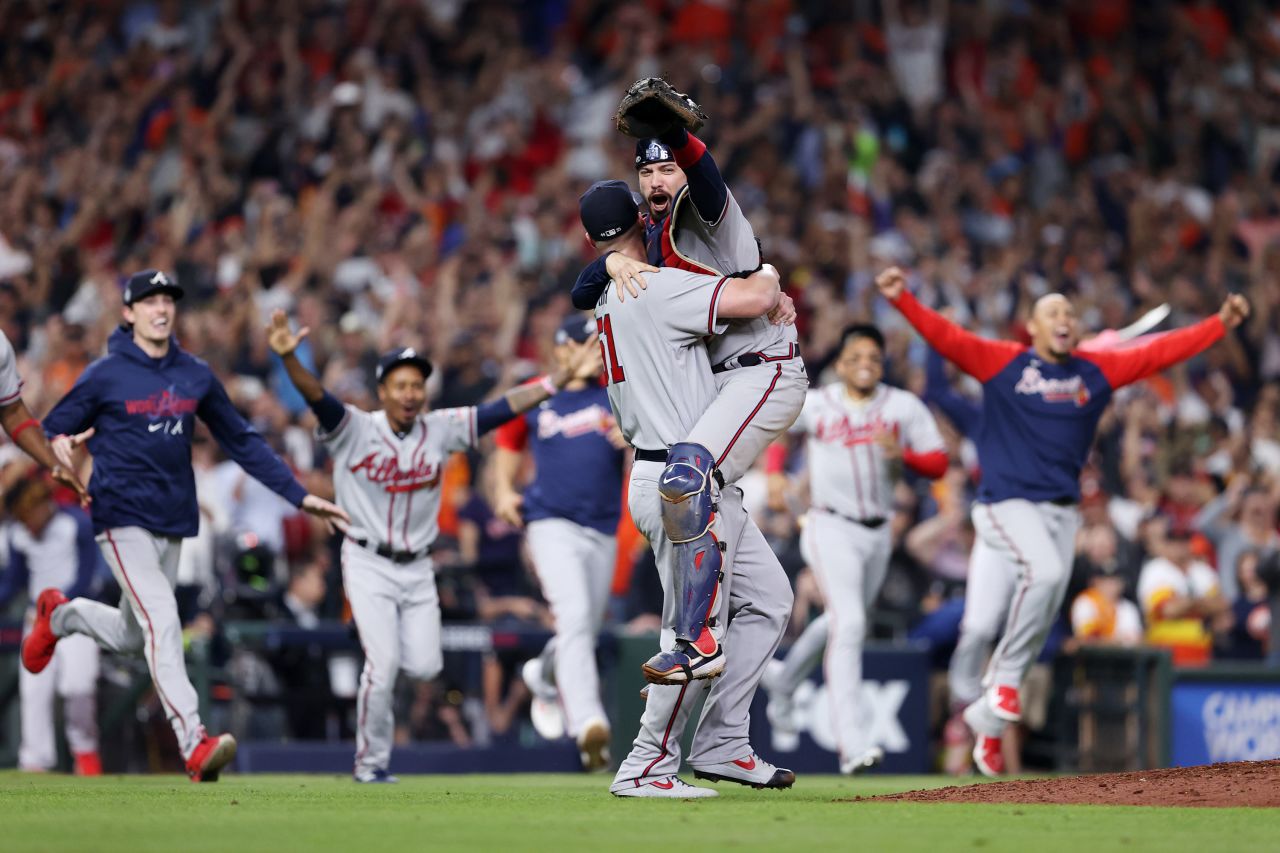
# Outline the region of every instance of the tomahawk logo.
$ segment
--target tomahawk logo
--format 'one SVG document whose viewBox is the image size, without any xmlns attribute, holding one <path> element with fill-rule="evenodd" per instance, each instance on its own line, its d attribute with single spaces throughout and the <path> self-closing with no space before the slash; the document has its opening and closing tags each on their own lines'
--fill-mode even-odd
<svg viewBox="0 0 1280 853">
<path fill-rule="evenodd" d="M 902 753 L 910 750 L 911 742 L 900 722 L 900 713 L 910 690 L 910 682 L 903 680 L 875 681 L 863 680 L 859 694 L 860 727 L 866 732 L 868 744 L 883 748 L 888 753 Z M 817 685 L 807 680 L 796 690 L 794 698 L 793 723 L 797 732 L 807 732 L 818 746 L 832 752 L 838 752 L 837 738 L 833 729 L 829 695 L 826 685 Z M 771 736 L 773 749 L 782 752 L 795 751 L 799 746 L 798 735 L 774 729 Z"/>
</svg>

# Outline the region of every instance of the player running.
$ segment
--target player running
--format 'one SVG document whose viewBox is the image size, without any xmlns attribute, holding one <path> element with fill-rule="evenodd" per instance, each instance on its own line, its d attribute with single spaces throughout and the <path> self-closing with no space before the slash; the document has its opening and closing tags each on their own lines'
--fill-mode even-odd
<svg viewBox="0 0 1280 853">
<path fill-rule="evenodd" d="M 892 547 L 889 521 L 893 513 L 893 484 L 904 468 L 934 480 L 947 471 L 948 459 L 938 427 L 925 405 L 911 393 L 883 384 L 884 338 L 875 326 L 859 324 L 846 328 L 834 367 L 839 380 L 810 393 L 792 432 L 806 432 L 811 506 L 801 537 L 801 548 L 822 589 L 827 612 L 804 633 L 826 634 L 824 666 L 840 755 L 840 772 L 849 775 L 874 767 L 884 760 L 883 750 L 867 740 L 858 705 L 867 611 L 874 604 L 887 573 Z M 799 684 L 812 662 L 812 637 L 798 643 L 784 665 L 786 683 Z M 771 691 L 772 716 L 782 717 Z"/>
<path fill-rule="evenodd" d="M 365 656 L 357 702 L 357 748 L 353 777 L 359 783 L 396 783 L 388 770 L 394 730 L 392 692 L 399 671 L 422 681 L 436 677 L 442 666 L 439 603 L 430 551 L 438 533 L 442 470 L 451 454 L 474 448 L 484 434 L 552 397 L 573 380 L 599 374 L 599 357 L 593 342 L 572 345 L 558 370 L 532 384 L 521 386 L 486 404 L 426 412 L 426 382 L 432 371 L 431 362 L 411 347 L 394 350 L 382 356 L 375 371 L 381 410 L 368 412 L 340 403 L 298 359 L 294 351 L 310 329 L 291 330 L 285 312 L 276 310 L 267 329 L 269 346 L 283 361 L 290 378 L 319 420 L 318 433 L 333 459 L 336 500 L 352 516 L 341 551 L 344 584 Z"/>
<path fill-rule="evenodd" d="M 670 268 L 652 274 L 650 297 L 619 304 L 612 287 L 596 306 L 610 401 L 622 433 L 637 452 L 630 476 L 629 507 L 634 522 L 653 547 L 664 592 L 662 648 L 673 649 L 681 597 L 710 595 L 723 563 L 726 637 L 735 654 L 720 662 L 721 677 L 710 689 L 688 761 L 698 777 L 762 787 L 790 787 L 795 774 L 771 765 L 752 751 L 748 735 L 750 704 L 764 666 L 778 645 L 793 599 L 786 575 L 761 534 L 744 512 L 738 487 L 723 487 L 716 504 L 705 486 L 711 478 L 712 458 L 683 440 L 718 397 L 704 338 L 724 331 L 728 318 L 763 316 L 778 303 L 777 274 L 770 268 L 744 279 L 717 279 Z M 619 796 L 686 798 L 715 796 L 714 790 L 691 787 L 676 776 L 681 760 L 680 738 L 694 703 L 693 686 L 689 682 L 651 686 L 638 737 L 609 790 Z M 586 232 L 599 251 L 619 251 L 638 259 L 643 253 L 643 231 L 635 201 L 623 181 L 607 181 L 594 184 L 581 199 L 580 212 Z M 700 484 L 677 505 L 680 515 L 669 513 L 664 495 L 676 480 L 686 486 L 685 472 L 670 470 L 668 456 L 687 460 L 685 470 Z M 692 577 L 681 579 L 672 538 L 693 540 L 700 552 Z M 718 516 L 718 535 L 708 531 L 711 514 Z"/>
<path fill-rule="evenodd" d="M 90 487 L 94 528 L 100 548 L 123 593 L 118 609 L 84 598 L 67 599 L 58 588 L 45 589 L 38 597 L 36 620 L 22 647 L 22 662 L 29 672 L 38 673 L 49 664 L 59 639 L 74 634 L 87 634 L 109 652 L 143 654 L 193 781 L 216 781 L 221 769 L 235 756 L 236 742 L 230 734 L 209 735 L 201 723 L 196 692 L 185 669 L 182 628 L 173 591 L 182 539 L 196 535 L 199 520 L 191 458 L 191 438 L 197 416 L 205 423 L 224 452 L 255 478 L 300 509 L 329 521 L 347 521 L 347 515 L 334 504 L 306 492 L 280 458 L 238 412 L 206 363 L 182 350 L 173 335 L 177 303 L 184 291 L 163 272 L 148 269 L 130 276 L 124 291 L 123 325 L 110 336 L 107 355 L 91 364 L 43 422 L 62 464 L 73 470 L 72 451 L 86 443 L 95 461 Z"/>
<path fill-rule="evenodd" d="M 657 265 L 703 274 L 708 285 L 719 287 L 725 275 L 740 276 L 762 268 L 758 242 L 705 145 L 693 133 L 705 118 L 696 104 L 657 77 L 635 83 L 622 99 L 617 116 L 619 130 L 638 138 L 635 163 L 641 192 L 648 206 L 642 253 L 607 250 L 582 272 L 572 294 L 575 308 L 594 308 L 611 279 L 644 288 L 643 273 L 657 270 Z M 809 385 L 793 325 L 777 320 L 795 315 L 790 301 L 783 294 L 771 314 L 737 319 L 707 343 L 718 393 L 716 402 L 681 439 L 693 456 L 681 456 L 672 449 L 663 478 L 668 532 L 688 522 L 676 519 L 686 496 L 704 489 L 711 498 L 719 485 L 736 483 L 774 439 L 796 420 Z M 715 612 L 720 597 L 714 588 L 677 596 L 682 610 L 676 624 L 677 646 L 652 657 L 643 668 L 650 683 L 674 683 L 715 676 L 723 665 L 723 622 Z M 702 551 L 697 536 L 676 542 L 677 582 L 694 575 Z M 619 303 L 625 298 L 623 286 L 613 290 Z M 695 456 L 715 469 L 702 471 L 703 462 L 689 463 Z M 645 255 L 652 265 L 639 263 Z"/>
<path fill-rule="evenodd" d="M 540 656 L 525 663 L 522 674 L 533 695 L 532 716 L 540 734 L 553 739 L 567 733 L 576 740 L 585 769 L 598 770 L 608 766 L 609 723 L 601 699 L 595 652 L 596 639 L 605 614 L 616 557 L 616 531 L 620 514 L 624 443 L 616 427 L 606 391 L 597 377 L 573 379 L 559 394 L 504 425 L 496 432 L 494 513 L 516 527 L 524 527 L 532 563 L 555 620 L 555 635 Z M 575 313 L 563 321 L 555 336 L 554 358 L 562 368 L 572 354 L 569 342 L 584 343 L 593 336 L 595 321 Z M 536 464 L 534 478 L 521 495 L 517 485 L 527 448 Z"/>
<path fill-rule="evenodd" d="M 982 480 L 972 518 L 977 535 L 991 550 L 1020 567 L 1004 630 L 983 678 L 984 695 L 965 709 L 964 719 L 977 736 L 973 760 L 982 773 L 989 776 L 1003 773 L 1001 738 L 1006 725 L 1021 718 L 1019 688 L 1025 672 L 1038 654 L 1067 589 L 1078 522 L 1079 476 L 1102 414 L 1114 391 L 1195 355 L 1211 346 L 1248 317 L 1249 303 L 1236 293 L 1228 296 L 1217 314 L 1191 326 L 1113 351 L 1082 351 L 1077 316 L 1068 299 L 1057 293 L 1039 298 L 1026 325 L 1031 346 L 980 338 L 917 302 L 905 288 L 905 274 L 894 266 L 877 275 L 876 286 L 931 345 L 960 368 L 983 383 L 983 414 L 976 441 Z"/>
</svg>

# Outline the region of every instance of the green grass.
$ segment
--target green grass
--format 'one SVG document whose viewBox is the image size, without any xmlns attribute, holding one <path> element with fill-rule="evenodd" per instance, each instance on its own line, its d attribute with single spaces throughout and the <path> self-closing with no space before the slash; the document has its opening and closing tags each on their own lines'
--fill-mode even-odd
<svg viewBox="0 0 1280 853">
<path fill-rule="evenodd" d="M 721 783 L 719 799 L 690 802 L 618 800 L 608 795 L 606 777 L 536 775 L 407 777 L 397 786 L 357 786 L 344 776 L 226 776 L 217 784 L 195 785 L 178 776 L 136 776 L 89 779 L 0 772 L 0 849 L 7 851 L 231 851 L 337 850 L 352 853 L 385 850 L 614 850 L 765 849 L 787 853 L 810 853 L 817 850 L 899 851 L 1012 850 L 1021 853 L 1097 853 L 1104 850 L 1217 851 L 1274 849 L 1280 834 L 1280 810 L 971 805 L 845 802 L 848 798 L 947 784 L 942 777 L 875 777 L 853 781 L 827 776 L 802 778 L 791 792 L 757 791 Z"/>
</svg>

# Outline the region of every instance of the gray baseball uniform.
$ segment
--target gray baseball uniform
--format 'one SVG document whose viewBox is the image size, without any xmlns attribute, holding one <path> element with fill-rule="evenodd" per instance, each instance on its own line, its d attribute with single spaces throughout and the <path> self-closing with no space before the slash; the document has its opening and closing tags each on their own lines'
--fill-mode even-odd
<svg viewBox="0 0 1280 853">
<path fill-rule="evenodd" d="M 10 341 L 4 333 L 0 331 L 0 407 L 14 402 L 20 398 L 23 383 L 17 371 L 16 360 L 16 354 Z"/>
<path fill-rule="evenodd" d="M 1004 625 L 1019 573 L 1017 564 L 1005 560 L 983 539 L 975 537 L 969 564 L 960 634 L 948 668 L 948 685 L 953 705 L 970 705 L 982 695 L 982 673 L 996 640 Z"/>
<path fill-rule="evenodd" d="M 933 417 L 923 403 L 909 392 L 881 384 L 866 402 L 851 399 L 840 382 L 809 393 L 803 410 L 793 430 L 806 432 L 812 508 L 801 536 L 801 550 L 823 590 L 829 625 L 824 668 L 841 756 L 845 761 L 858 758 L 876 744 L 867 743 L 858 705 L 867 610 L 875 601 L 886 576 L 892 545 L 888 521 L 893 515 L 892 497 L 897 465 L 888 463 L 876 437 L 882 432 L 894 433 L 904 448 L 915 453 L 937 453 L 945 448 Z"/>
<path fill-rule="evenodd" d="M 608 290 L 595 310 L 606 353 L 610 400 L 624 436 L 638 449 L 662 450 L 685 439 L 698 417 L 715 403 L 717 394 L 703 337 L 724 330 L 716 315 L 722 281 L 669 268 L 649 277 L 649 297 L 621 302 Z M 722 763 L 749 755 L 749 706 L 763 669 L 779 642 L 793 599 L 787 577 L 761 534 L 741 507 L 741 491 L 732 485 L 721 492 L 719 513 L 721 538 L 727 545 L 723 594 L 729 616 L 725 644 L 731 649 L 723 676 L 713 683 L 695 735 L 690 761 L 693 765 Z M 703 683 L 651 687 L 638 736 L 614 779 L 613 790 L 677 772 L 682 758 L 679 741 L 693 704 L 693 691 L 709 689 Z M 629 504 L 633 519 L 654 550 L 664 591 L 672 589 L 672 550 L 662 522 L 658 479 L 665 466 L 657 461 L 636 461 L 630 476 Z M 662 643 L 667 650 L 674 646 L 675 602 L 668 596 L 664 603 Z"/>
<path fill-rule="evenodd" d="M 438 534 L 441 472 L 450 454 L 475 446 L 477 438 L 476 410 L 472 406 L 420 414 L 407 434 L 399 437 L 391 428 L 383 411 L 367 412 L 349 406 L 341 423 L 331 432 L 319 434 L 333 457 L 336 502 L 351 515 L 349 534 L 341 549 L 344 585 L 366 657 L 357 698 L 357 730 L 356 777 L 388 767 L 394 731 L 392 692 L 399 671 L 419 680 L 436 677 L 442 666 L 439 604 L 430 549 Z"/>
</svg>

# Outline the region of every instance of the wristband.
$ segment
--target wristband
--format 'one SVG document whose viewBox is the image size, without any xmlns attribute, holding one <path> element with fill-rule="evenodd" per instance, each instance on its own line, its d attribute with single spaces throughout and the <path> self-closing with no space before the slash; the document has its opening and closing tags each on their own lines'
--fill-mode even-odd
<svg viewBox="0 0 1280 853">
<path fill-rule="evenodd" d="M 39 426 L 39 422 L 34 418 L 29 418 L 13 429 L 9 434 L 11 440 L 16 443 L 20 434 L 27 429 L 34 426 Z"/>
<path fill-rule="evenodd" d="M 549 397 L 557 394 L 559 389 L 556 386 L 549 375 L 543 375 L 538 383 L 543 390 L 545 390 Z"/>
</svg>

